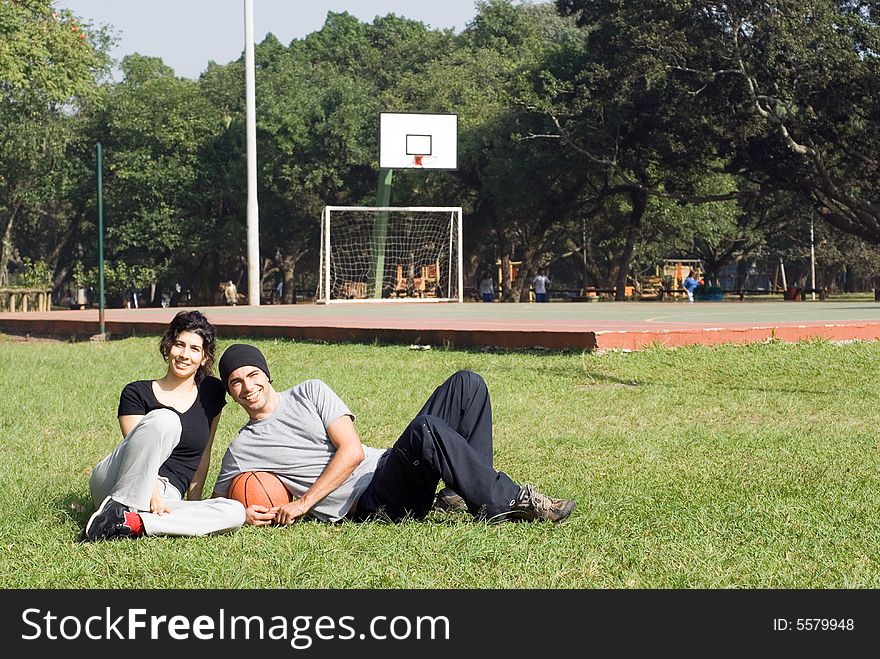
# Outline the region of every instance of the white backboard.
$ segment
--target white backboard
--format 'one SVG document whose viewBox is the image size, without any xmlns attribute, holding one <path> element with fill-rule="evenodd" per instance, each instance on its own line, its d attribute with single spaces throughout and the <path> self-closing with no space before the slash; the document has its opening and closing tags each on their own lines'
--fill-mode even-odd
<svg viewBox="0 0 880 659">
<path fill-rule="evenodd" d="M 412 168 L 435 169 L 457 169 L 457 114 L 419 113 L 398 113 L 382 112 L 380 116 L 379 155 L 379 167 L 385 169 L 401 169 Z"/>
</svg>

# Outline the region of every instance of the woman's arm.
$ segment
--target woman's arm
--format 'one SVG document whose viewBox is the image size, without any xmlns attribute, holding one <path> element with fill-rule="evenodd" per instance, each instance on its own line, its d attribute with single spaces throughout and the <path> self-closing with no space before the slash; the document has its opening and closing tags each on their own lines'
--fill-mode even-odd
<svg viewBox="0 0 880 659">
<path fill-rule="evenodd" d="M 133 428 L 143 419 L 144 415 L 120 415 L 118 420 L 123 437 L 127 437 Z"/>
<path fill-rule="evenodd" d="M 220 412 L 214 418 L 212 422 L 209 437 L 201 458 L 199 465 L 190 484 L 187 495 L 187 499 L 192 501 L 201 500 L 204 486 L 211 459 L 211 454 L 213 442 L 220 417 Z"/>
</svg>

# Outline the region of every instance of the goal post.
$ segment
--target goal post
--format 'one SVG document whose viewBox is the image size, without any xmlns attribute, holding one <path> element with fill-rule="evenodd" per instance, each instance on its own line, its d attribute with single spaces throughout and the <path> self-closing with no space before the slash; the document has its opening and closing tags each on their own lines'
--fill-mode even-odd
<svg viewBox="0 0 880 659">
<path fill-rule="evenodd" d="M 462 251 L 462 207 L 402 207 L 326 206 L 322 216 L 320 267 L 316 300 L 320 303 L 380 301 L 387 302 L 463 302 Z"/>
</svg>

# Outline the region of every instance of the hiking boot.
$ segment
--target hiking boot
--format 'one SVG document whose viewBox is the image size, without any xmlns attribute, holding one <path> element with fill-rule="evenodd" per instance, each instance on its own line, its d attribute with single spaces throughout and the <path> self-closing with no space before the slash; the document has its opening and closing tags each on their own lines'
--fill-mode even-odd
<svg viewBox="0 0 880 659">
<path fill-rule="evenodd" d="M 134 532 L 127 519 L 128 507 L 114 500 L 108 495 L 90 518 L 83 532 L 83 541 L 90 541 L 107 540 L 127 537 L 135 537 L 140 534 Z"/>
<path fill-rule="evenodd" d="M 537 491 L 533 485 L 524 484 L 516 498 L 510 502 L 511 510 L 508 518 L 514 521 L 540 521 L 563 522 L 575 508 L 575 502 L 571 500 L 553 498 Z"/>
<path fill-rule="evenodd" d="M 467 506 L 463 498 L 454 492 L 446 493 L 442 491 L 437 494 L 435 502 L 432 509 L 439 512 L 448 512 L 467 511 Z"/>
</svg>

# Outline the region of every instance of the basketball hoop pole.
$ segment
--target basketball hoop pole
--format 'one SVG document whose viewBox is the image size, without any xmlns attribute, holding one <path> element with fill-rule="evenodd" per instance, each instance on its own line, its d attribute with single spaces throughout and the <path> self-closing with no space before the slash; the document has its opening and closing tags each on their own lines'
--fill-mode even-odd
<svg viewBox="0 0 880 659">
<path fill-rule="evenodd" d="M 391 208 L 390 198 L 393 169 L 457 169 L 457 114 L 379 112 L 379 175 L 376 208 Z M 385 262 L 390 218 L 387 211 L 378 211 L 373 223 L 372 240 L 376 251 L 370 258 L 367 276 L 367 298 L 382 299 Z"/>
<path fill-rule="evenodd" d="M 388 212 L 378 212 L 373 228 L 372 244 L 376 246 L 377 250 L 368 275 L 368 285 L 372 290 L 372 297 L 376 299 L 382 299 L 382 285 L 384 269 L 385 253 L 388 225 Z M 377 192 L 377 207 L 389 207 L 393 174 L 393 169 L 380 168 Z"/>
</svg>

